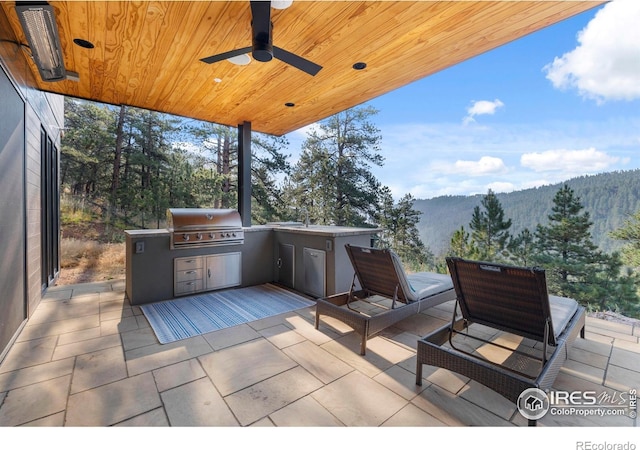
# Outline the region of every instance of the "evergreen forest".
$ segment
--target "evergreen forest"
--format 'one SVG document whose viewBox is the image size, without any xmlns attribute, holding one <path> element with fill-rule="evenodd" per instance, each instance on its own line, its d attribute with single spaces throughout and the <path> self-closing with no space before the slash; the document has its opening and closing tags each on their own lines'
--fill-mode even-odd
<svg viewBox="0 0 640 450">
<path fill-rule="evenodd" d="M 385 166 L 380 147 L 382 135 L 372 120 L 378 111 L 364 105 L 336 114 L 309 131 L 301 147 L 298 161 L 291 163 L 287 138 L 252 133 L 252 224 L 262 224 L 275 221 L 303 221 L 307 216 L 313 224 L 382 228 L 377 245 L 396 251 L 409 271 L 446 271 L 444 257 L 452 255 L 524 265 L 537 264 L 547 268 L 551 294 L 573 296 L 594 311 L 614 310 L 633 317 L 639 317 L 637 272 L 640 250 L 640 171 L 617 172 L 573 179 L 559 184 L 505 194 L 442 197 L 426 200 L 414 199 L 409 193 L 395 201 L 389 189 L 373 176 L 372 168 Z M 237 129 L 125 106 L 112 106 L 65 98 L 65 130 L 62 140 L 60 167 L 62 202 L 92 206 L 109 229 L 164 228 L 167 208 L 194 207 L 237 208 L 238 135 Z"/>
<path fill-rule="evenodd" d="M 507 216 L 512 220 L 512 232 L 516 234 L 526 228 L 532 230 L 550 214 L 555 193 L 565 184 L 573 189 L 584 207 L 590 214 L 593 224 L 591 231 L 593 242 L 603 251 L 619 250 L 624 243 L 612 237 L 610 233 L 619 228 L 640 208 L 640 170 L 635 170 L 612 172 L 569 179 L 561 183 L 507 193 L 495 193 Z M 453 232 L 470 221 L 474 208 L 480 204 L 484 194 L 469 196 L 443 196 L 430 199 L 417 199 L 414 204 L 415 209 L 422 213 L 418 227 L 420 236 L 426 245 L 437 255 L 444 255 L 448 250 L 450 240 Z"/>
</svg>

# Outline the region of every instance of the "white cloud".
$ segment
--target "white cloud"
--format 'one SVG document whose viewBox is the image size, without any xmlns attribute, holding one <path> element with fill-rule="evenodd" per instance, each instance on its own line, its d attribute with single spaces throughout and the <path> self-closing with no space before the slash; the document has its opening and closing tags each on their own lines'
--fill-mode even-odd
<svg viewBox="0 0 640 450">
<path fill-rule="evenodd" d="M 527 153 L 522 155 L 520 161 L 522 166 L 529 168 L 537 172 L 541 172 L 560 171 L 567 175 L 574 174 L 583 174 L 599 172 L 608 169 L 614 164 L 618 162 L 620 158 L 611 156 L 604 152 L 598 151 L 594 148 L 580 150 L 569 150 L 563 149 L 541 152 Z"/>
<path fill-rule="evenodd" d="M 511 192 L 517 189 L 517 188 L 513 183 L 507 182 L 501 182 L 497 182 L 490 183 L 490 184 L 486 187 L 496 193 L 504 193 Z"/>
<path fill-rule="evenodd" d="M 461 123 L 407 123 L 382 126 L 382 154 L 386 159 L 383 167 L 372 167 L 372 171 L 382 184 L 390 187 L 396 199 L 409 192 L 417 198 L 430 198 L 442 195 L 461 195 L 484 194 L 493 182 L 511 183 L 519 190 L 562 182 L 576 176 L 614 170 L 622 170 L 640 167 L 640 136 L 636 130 L 640 130 L 640 117 L 616 117 L 612 119 L 593 121 L 576 121 L 572 119 L 560 121 L 545 121 L 535 124 L 493 124 L 489 132 L 476 126 L 465 126 Z M 582 154 L 582 161 L 568 167 L 556 162 L 549 162 L 546 168 L 559 170 L 536 171 L 521 164 L 521 155 L 534 153 L 530 149 L 592 149 L 599 149 L 590 156 L 610 162 L 605 169 L 599 170 L 588 157 L 589 153 Z M 495 167 L 496 173 L 486 173 L 490 167 Z M 485 176 L 478 167 L 485 167 Z"/>
<path fill-rule="evenodd" d="M 499 174 L 508 171 L 502 159 L 489 156 L 483 156 L 478 161 L 462 160 L 458 160 L 452 165 L 444 170 L 450 173 L 464 174 L 470 176 L 482 176 Z"/>
<path fill-rule="evenodd" d="M 487 192 L 487 187 L 480 183 L 476 183 L 471 180 L 454 179 L 446 178 L 441 178 L 426 184 L 420 184 L 414 185 L 408 190 L 416 199 L 427 199 L 441 196 L 458 195 L 467 195 L 482 194 Z M 404 190 L 396 195 L 394 192 L 394 198 L 398 199 L 408 191 Z"/>
<path fill-rule="evenodd" d="M 636 0 L 613 0 L 602 8 L 593 19 L 578 35 L 578 46 L 573 50 L 554 60 L 543 69 L 554 86 L 559 89 L 576 88 L 582 96 L 601 102 L 608 100 L 629 100 L 640 99 L 640 2 Z"/>
<path fill-rule="evenodd" d="M 482 101 L 475 101 L 467 110 L 467 115 L 463 121 L 465 125 L 471 122 L 475 122 L 475 116 L 482 115 L 494 115 L 497 109 L 504 106 L 504 103 L 497 99 L 493 101 L 480 100 Z"/>
<path fill-rule="evenodd" d="M 305 139 L 309 136 L 308 135 L 315 131 L 315 132 L 319 132 L 321 128 L 320 127 L 320 123 L 316 122 L 302 127 L 292 132 L 291 133 L 291 134 L 300 138 Z"/>
</svg>

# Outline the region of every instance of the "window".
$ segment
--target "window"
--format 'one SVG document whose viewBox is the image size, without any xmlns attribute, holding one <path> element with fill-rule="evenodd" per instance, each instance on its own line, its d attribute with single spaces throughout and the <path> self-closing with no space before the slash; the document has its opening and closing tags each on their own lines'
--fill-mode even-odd
<svg viewBox="0 0 640 450">
<path fill-rule="evenodd" d="M 42 256 L 42 284 L 44 289 L 55 280 L 60 268 L 59 253 L 59 227 L 60 223 L 59 200 L 58 161 L 58 151 L 53 142 L 44 129 L 41 129 L 41 184 L 42 214 L 41 218 Z"/>
</svg>

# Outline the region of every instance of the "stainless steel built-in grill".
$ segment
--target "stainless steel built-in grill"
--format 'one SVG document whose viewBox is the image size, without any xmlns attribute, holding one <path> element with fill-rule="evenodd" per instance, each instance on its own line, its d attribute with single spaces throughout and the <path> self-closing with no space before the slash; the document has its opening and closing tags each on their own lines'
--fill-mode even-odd
<svg viewBox="0 0 640 450">
<path fill-rule="evenodd" d="M 182 208 L 172 208 L 167 210 L 168 227 L 171 232 L 171 248 L 201 247 L 240 244 L 244 243 L 244 235 L 241 218 L 238 211 L 230 209 Z"/>
</svg>

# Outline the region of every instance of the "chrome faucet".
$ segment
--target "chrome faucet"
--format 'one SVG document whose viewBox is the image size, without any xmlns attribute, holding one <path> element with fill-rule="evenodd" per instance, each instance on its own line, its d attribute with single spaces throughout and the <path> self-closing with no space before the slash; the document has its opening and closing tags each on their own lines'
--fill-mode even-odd
<svg viewBox="0 0 640 450">
<path fill-rule="evenodd" d="M 306 207 L 302 207 L 298 208 L 297 206 L 288 206 L 288 208 L 296 211 L 296 216 L 299 210 L 301 214 L 304 214 L 304 223 L 305 227 L 309 227 L 309 212 L 307 208 Z"/>
</svg>

